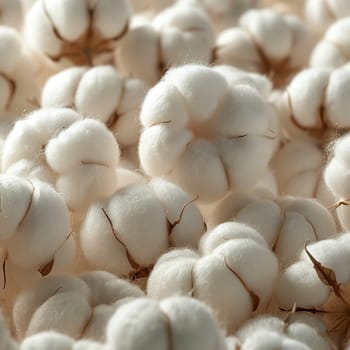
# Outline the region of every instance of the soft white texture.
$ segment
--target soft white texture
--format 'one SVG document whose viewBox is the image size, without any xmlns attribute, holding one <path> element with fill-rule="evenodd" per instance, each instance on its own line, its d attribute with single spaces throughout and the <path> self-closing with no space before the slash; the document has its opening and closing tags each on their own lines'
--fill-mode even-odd
<svg viewBox="0 0 350 350">
<path fill-rule="evenodd" d="M 243 14 L 239 20 L 239 27 L 232 27 L 221 32 L 217 38 L 214 57 L 216 63 L 233 65 L 245 70 L 259 72 L 270 75 L 278 86 L 280 81 L 283 85 L 283 79 L 287 78 L 295 71 L 306 65 L 308 60 L 308 54 L 310 50 L 311 36 L 302 20 L 295 16 L 291 15 L 283 15 L 272 9 L 251 9 Z"/>
<path fill-rule="evenodd" d="M 23 119 L 17 121 L 5 142 L 2 157 L 2 168 L 4 172 L 10 169 L 11 174 L 33 178 L 39 174 L 40 180 L 47 181 L 55 185 L 57 191 L 62 193 L 70 208 L 74 210 L 78 210 L 88 205 L 93 200 L 111 194 L 116 187 L 117 179 L 115 169 L 119 162 L 120 151 L 117 141 L 113 135 L 102 122 L 92 119 L 84 119 L 77 113 L 69 109 L 61 108 L 48 108 L 37 110 Z"/>
<path fill-rule="evenodd" d="M 112 66 L 98 66 L 90 69 L 79 67 L 73 67 L 62 71 L 48 79 L 43 89 L 41 99 L 41 104 L 43 108 L 54 107 L 70 107 L 85 116 L 100 120 L 108 126 L 118 138 L 120 145 L 129 146 L 137 143 L 139 130 L 138 114 L 140 106 L 144 98 L 147 88 L 143 82 L 137 79 L 123 79 L 117 70 Z"/>
<path fill-rule="evenodd" d="M 201 257 L 191 250 L 175 250 L 163 255 L 157 262 L 152 271 L 148 280 L 147 287 L 148 295 L 159 299 L 173 295 L 190 295 L 210 305 L 215 311 L 221 325 L 231 332 L 239 326 L 259 307 L 263 307 L 268 301 L 272 294 L 278 275 L 278 266 L 277 259 L 265 244 L 257 243 L 253 238 L 242 238 L 238 235 L 220 244 L 209 254 Z"/>
<path fill-rule="evenodd" d="M 160 302 L 149 299 L 142 299 L 136 300 L 120 307 L 111 319 L 107 327 L 107 335 L 106 350 L 110 350 L 118 348 L 125 350 L 137 350 L 146 349 L 161 350 L 170 348 L 176 350 L 216 350 L 222 341 L 222 336 L 215 321 L 210 309 L 201 303 L 190 298 L 182 297 L 175 297 L 166 299 Z"/>
<path fill-rule="evenodd" d="M 208 64 L 211 58 L 211 54 L 214 44 L 214 33 L 207 15 L 201 9 L 179 3 L 158 14 L 151 23 L 135 23 L 117 48 L 115 58 L 116 64 L 123 74 L 141 79 L 152 85 L 156 83 L 164 72 L 166 70 L 171 67 L 190 63 L 199 63 Z"/>
<path fill-rule="evenodd" d="M 336 68 L 341 66 L 349 62 L 350 44 L 349 36 L 350 30 L 350 19 L 346 17 L 337 21 L 331 26 L 328 29 L 321 40 L 317 44 L 313 50 L 310 59 L 310 65 L 313 67 L 319 67 Z"/>
<path fill-rule="evenodd" d="M 93 203 L 89 209 L 81 227 L 80 240 L 83 253 L 88 262 L 95 268 L 110 271 L 120 276 L 125 276 L 133 273 L 137 274 L 153 265 L 159 257 L 171 246 L 183 246 L 196 247 L 198 241 L 204 230 L 204 224 L 202 216 L 190 197 L 181 189 L 177 186 L 160 179 L 153 179 L 149 185 L 143 184 L 133 184 L 119 189 L 111 196 L 99 202 Z"/>
<path fill-rule="evenodd" d="M 309 141 L 303 140 L 292 140 L 284 145 L 275 156 L 272 165 L 278 185 L 279 193 L 295 196 L 309 198 L 317 198 L 323 205 L 330 206 L 334 201 L 334 196 L 325 184 L 323 173 L 326 161 L 325 156 L 321 148 L 317 145 Z"/>
<path fill-rule="evenodd" d="M 281 264 L 285 265 L 295 261 L 307 242 L 314 242 L 331 236 L 336 233 L 336 227 L 334 219 L 327 209 L 315 199 L 308 198 L 288 197 L 281 197 L 274 200 L 257 196 L 249 193 L 234 193 L 228 195 L 213 208 L 207 220 L 208 227 L 212 229 L 214 232 L 222 226 L 215 228 L 219 224 L 228 221 L 234 221 L 246 224 L 257 230 L 277 255 Z"/>
<path fill-rule="evenodd" d="M 57 270 L 68 264 L 73 260 L 75 247 L 74 240 L 70 235 L 71 229 L 70 217 L 68 209 L 62 197 L 49 185 L 35 180 L 30 181 L 16 177 L 3 174 L 0 178 L 1 208 L 0 221 L 2 228 L 0 238 L 1 246 L 6 249 L 9 262 L 14 264 L 21 268 L 42 270 L 47 264 L 51 265 L 50 270 L 46 273 L 50 273 L 53 268 Z"/>
<path fill-rule="evenodd" d="M 165 76 L 146 96 L 140 115 L 141 124 L 145 127 L 140 136 L 139 149 L 140 162 L 145 172 L 151 176 L 162 176 L 180 185 L 185 191 L 194 196 L 199 195 L 200 202 L 208 202 L 221 198 L 229 189 L 252 187 L 266 170 L 268 162 L 275 147 L 274 138 L 270 133 L 270 126 L 272 111 L 256 88 L 247 84 L 240 83 L 230 86 L 224 75 L 208 67 L 197 65 L 187 65 L 169 70 Z"/>
<path fill-rule="evenodd" d="M 76 339 L 84 338 L 105 342 L 105 327 L 119 304 L 125 300 L 145 296 L 139 288 L 104 271 L 93 271 L 82 274 L 79 278 L 64 276 L 58 276 L 46 278 L 23 291 L 16 297 L 13 310 L 13 318 L 17 336 L 23 338 L 43 331 L 52 330 L 66 334 Z"/>
<path fill-rule="evenodd" d="M 111 58 L 116 42 L 125 34 L 130 16 L 130 8 L 127 0 L 101 0 L 95 3 L 87 0 L 67 1 L 56 0 L 52 1 L 40 0 L 32 5 L 26 16 L 24 31 L 27 42 L 36 49 L 42 52 L 48 57 L 55 62 L 63 62 L 67 64 L 89 65 L 99 62 L 106 62 Z"/>
</svg>

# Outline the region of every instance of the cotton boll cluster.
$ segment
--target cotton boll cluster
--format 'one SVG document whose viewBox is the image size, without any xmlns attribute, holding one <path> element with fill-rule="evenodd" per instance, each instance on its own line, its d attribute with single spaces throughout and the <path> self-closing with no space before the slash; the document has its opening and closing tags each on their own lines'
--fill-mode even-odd
<svg viewBox="0 0 350 350">
<path fill-rule="evenodd" d="M 94 271 L 85 273 L 78 277 L 60 276 L 47 277 L 35 284 L 29 289 L 25 290 L 18 295 L 14 303 L 13 312 L 13 320 L 17 338 L 22 339 L 28 336 L 45 331 L 52 330 L 65 334 L 75 339 L 84 338 L 104 342 L 106 325 L 118 306 L 130 299 L 145 296 L 139 288 L 104 271 Z"/>
<path fill-rule="evenodd" d="M 24 46 L 20 33 L 13 28 L 0 25 L 0 55 L 1 59 L 0 66 L 0 118 L 3 120 L 11 120 L 16 118 L 26 111 L 33 109 L 31 101 L 36 99 L 38 95 L 38 87 L 35 78 L 35 66 L 31 60 L 29 54 Z"/>
<path fill-rule="evenodd" d="M 152 271 L 148 280 L 147 289 L 148 295 L 159 299 L 173 295 L 189 295 L 204 302 L 213 308 L 222 326 L 231 332 L 241 325 L 255 311 L 264 307 L 271 297 L 278 274 L 278 263 L 274 255 L 258 232 L 248 227 L 228 223 L 224 234 L 220 236 L 213 232 L 202 238 L 201 256 L 194 251 L 187 249 L 174 250 L 162 256 L 157 262 Z"/>
<path fill-rule="evenodd" d="M 207 219 L 207 224 L 210 229 L 202 238 L 203 247 L 215 237 L 221 240 L 227 235 L 231 236 L 230 230 L 236 230 L 240 231 L 238 223 L 242 223 L 250 226 L 258 231 L 278 257 L 281 265 L 287 265 L 295 261 L 307 242 L 313 242 L 327 238 L 336 233 L 336 226 L 335 221 L 329 211 L 316 200 L 309 198 L 285 197 L 280 197 L 274 200 L 245 193 L 234 193 L 227 196 L 215 206 Z M 230 220 L 236 221 L 233 223 L 224 223 Z"/>
<path fill-rule="evenodd" d="M 310 60 L 310 65 L 313 67 L 325 67 L 334 69 L 343 65 L 349 62 L 349 52 L 350 44 L 349 40 L 350 26 L 350 21 L 349 17 L 346 17 L 337 21 L 331 26 L 328 29 L 321 40 L 317 44 L 312 52 Z"/>
<path fill-rule="evenodd" d="M 270 128 L 273 111 L 256 88 L 248 84 L 239 83 L 232 85 L 226 80 L 224 75 L 208 67 L 196 65 L 189 65 L 170 70 L 160 82 L 150 90 L 145 99 L 140 116 L 141 123 L 144 129 L 140 136 L 139 149 L 140 162 L 145 172 L 151 176 L 162 176 L 177 183 L 193 196 L 199 195 L 199 199 L 204 202 L 216 200 L 223 196 L 228 190 L 240 187 L 248 188 L 254 185 L 265 171 L 274 150 L 274 135 Z M 214 91 L 211 87 L 212 83 L 217 87 Z"/>
<path fill-rule="evenodd" d="M 10 174 L 39 179 L 54 184 L 57 191 L 62 193 L 70 208 L 74 210 L 80 210 L 89 205 L 92 200 L 112 194 L 116 187 L 117 177 L 115 169 L 118 165 L 120 152 L 116 139 L 103 123 L 94 119 L 85 119 L 79 114 L 70 109 L 60 108 L 44 108 L 37 110 L 23 119 L 17 121 L 13 129 L 8 136 L 3 147 L 2 160 L 2 170 Z"/>
<path fill-rule="evenodd" d="M 130 30 L 121 42 L 116 51 L 115 58 L 116 65 L 124 75 L 141 79 L 151 85 L 156 84 L 166 69 L 171 67 L 191 63 L 199 63 L 206 64 L 210 62 L 215 39 L 213 31 L 209 20 L 205 12 L 195 7 L 178 4 L 165 10 L 157 15 L 151 22 L 147 21 L 137 21 L 131 24 Z"/>
<path fill-rule="evenodd" d="M 94 268 L 107 270 L 121 276 L 128 276 L 133 279 L 147 277 L 150 269 L 159 257 L 171 247 L 181 247 L 186 246 L 195 248 L 204 230 L 203 218 L 194 202 L 195 198 L 191 198 L 179 187 L 163 180 L 154 178 L 147 184 L 135 184 L 121 188 L 109 197 L 91 205 L 81 226 L 80 242 L 83 253 L 89 264 Z"/>
<path fill-rule="evenodd" d="M 301 68 L 306 66 L 309 56 L 311 37 L 304 23 L 297 16 L 289 15 L 283 15 L 271 9 L 256 9 L 245 12 L 240 18 L 238 27 L 233 27 L 223 31 L 218 35 L 215 48 L 214 59 L 215 63 L 233 65 L 245 70 L 264 73 L 271 77 L 277 87 L 283 85 L 296 72 Z"/>
<path fill-rule="evenodd" d="M 112 66 L 98 66 L 90 69 L 83 67 L 74 67 L 66 69 L 48 79 L 43 89 L 41 99 L 41 104 L 43 108 L 54 107 L 69 107 L 73 108 L 83 115 L 91 118 L 95 118 L 105 123 L 109 128 L 116 135 L 121 146 L 131 146 L 137 143 L 138 139 L 139 129 L 138 112 L 147 90 L 146 85 L 141 81 L 137 79 L 124 79 L 116 69 Z"/>
<path fill-rule="evenodd" d="M 68 209 L 63 199 L 51 186 L 36 180 L 28 180 L 8 175 L 0 175 L 0 182 L 1 208 L 0 217 L 1 232 L 0 238 L 2 273 L 0 277 L 3 293 L 8 288 L 12 290 L 29 283 L 31 278 L 47 275 L 63 269 L 75 258 L 75 240 L 71 232 L 70 218 Z"/>
<path fill-rule="evenodd" d="M 279 193 L 294 196 L 298 196 L 308 198 L 316 198 L 324 205 L 328 207 L 334 203 L 334 196 L 325 184 L 323 173 L 326 162 L 326 158 L 320 146 L 317 145 L 312 142 L 304 140 L 292 140 L 283 146 L 276 155 L 272 163 L 272 167 L 278 184 Z"/>
<path fill-rule="evenodd" d="M 103 0 L 95 1 L 81 0 L 71 1 L 67 0 L 63 1 L 59 0 L 50 1 L 44 0 L 39 0 L 34 3 L 27 13 L 25 23 L 24 33 L 27 41 L 30 45 L 51 60 L 65 66 L 70 65 L 92 65 L 96 63 L 108 62 L 113 54 L 114 48 L 127 31 L 131 12 L 129 4 L 127 0 Z"/>
<path fill-rule="evenodd" d="M 210 309 L 201 303 L 193 299 L 186 297 L 172 297 L 158 302 L 150 299 L 141 298 L 121 306 L 112 317 L 107 327 L 107 333 L 106 350 L 118 349 L 133 350 L 149 349 L 160 350 L 166 349 L 183 350 L 225 350 L 224 340 L 223 335 L 220 331 Z"/>
</svg>

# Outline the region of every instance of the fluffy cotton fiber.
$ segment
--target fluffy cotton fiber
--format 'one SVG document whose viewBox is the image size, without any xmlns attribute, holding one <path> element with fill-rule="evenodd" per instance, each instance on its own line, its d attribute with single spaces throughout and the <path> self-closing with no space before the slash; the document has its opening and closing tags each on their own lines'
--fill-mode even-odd
<svg viewBox="0 0 350 350">
<path fill-rule="evenodd" d="M 141 112 L 140 119 L 144 129 L 140 137 L 139 154 L 141 164 L 145 172 L 151 176 L 162 176 L 178 184 L 193 196 L 199 195 L 200 201 L 207 202 L 219 199 L 230 189 L 251 187 L 265 171 L 274 148 L 273 136 L 269 130 L 272 111 L 256 88 L 243 84 L 230 86 L 223 75 L 208 67 L 196 65 L 188 65 L 170 70 L 160 82 L 147 93 Z M 210 87 L 215 84 L 215 91 Z"/>
<path fill-rule="evenodd" d="M 120 276 L 125 276 L 133 274 L 145 273 L 170 246 L 183 246 L 196 247 L 198 241 L 204 230 L 204 223 L 201 215 L 193 200 L 179 187 L 160 179 L 154 179 L 148 184 L 136 184 L 124 187 L 118 190 L 110 197 L 91 205 L 81 226 L 80 241 L 84 255 L 92 267 L 113 272 Z"/>
<path fill-rule="evenodd" d="M 257 238 L 259 234 L 251 230 L 252 234 L 241 238 L 240 234 L 220 238 L 215 242 L 207 243 L 206 248 L 214 248 L 202 257 L 190 250 L 174 250 L 164 255 L 158 260 L 151 273 L 147 285 L 147 291 L 148 295 L 159 299 L 173 295 L 190 295 L 204 302 L 213 308 L 222 326 L 232 332 L 246 320 L 250 317 L 255 310 L 264 306 L 271 296 L 278 274 L 278 264 L 276 258 L 261 237 Z M 249 231 L 248 227 L 245 231 Z"/>
<path fill-rule="evenodd" d="M 136 144 L 138 140 L 139 130 L 138 112 L 147 90 L 146 85 L 141 81 L 137 79 L 124 79 L 116 69 L 112 66 L 98 66 L 90 69 L 83 67 L 74 67 L 64 70 L 48 79 L 42 91 L 41 102 L 42 107 L 69 107 L 73 108 L 83 115 L 100 120 L 108 126 L 118 138 L 121 145 L 126 146 L 130 146 Z"/>
<path fill-rule="evenodd" d="M 130 13 L 130 8 L 127 0 L 101 0 L 93 3 L 87 0 L 67 1 L 56 0 L 52 1 L 41 0 L 35 2 L 29 10 L 26 17 L 24 33 L 28 43 L 52 60 L 63 64 L 90 65 L 108 61 L 111 57 L 117 41 L 124 35 L 127 30 Z"/>
<path fill-rule="evenodd" d="M 2 163 L 2 169 L 8 173 L 26 177 L 35 178 L 51 183 L 56 187 L 57 191 L 62 193 L 70 208 L 74 210 L 80 210 L 89 204 L 92 200 L 108 195 L 114 191 L 116 187 L 117 177 L 115 169 L 119 162 L 120 151 L 117 141 L 113 135 L 102 122 L 92 119 L 84 118 L 73 110 L 62 108 L 50 108 L 38 110 L 17 122 L 7 138 L 3 148 Z"/>
<path fill-rule="evenodd" d="M 157 15 L 151 23 L 143 21 L 139 23 L 132 24 L 130 30 L 116 50 L 115 60 L 117 66 L 124 75 L 139 78 L 151 85 L 155 84 L 166 70 L 171 67 L 181 65 L 185 63 L 201 63 L 206 64 L 210 62 L 212 51 L 214 44 L 214 34 L 209 20 L 205 13 L 198 8 L 184 5 L 180 2 Z"/>
<path fill-rule="evenodd" d="M 233 27 L 225 30 L 220 33 L 217 39 L 215 49 L 214 59 L 216 63 L 229 64 L 250 71 L 260 72 L 271 76 L 277 86 L 282 85 L 296 71 L 307 64 L 311 37 L 304 23 L 297 16 L 289 15 L 283 15 L 272 9 L 253 9 L 244 13 L 239 20 L 239 27 Z"/>
<path fill-rule="evenodd" d="M 126 304 L 120 307 L 111 319 L 107 327 L 107 335 L 106 350 L 118 349 L 129 350 L 139 350 L 143 349 L 164 350 L 168 349 L 179 350 L 219 350 L 223 349 L 223 336 L 220 332 L 210 309 L 198 301 L 187 297 L 172 297 L 159 302 L 149 299 L 142 298 Z"/>
</svg>

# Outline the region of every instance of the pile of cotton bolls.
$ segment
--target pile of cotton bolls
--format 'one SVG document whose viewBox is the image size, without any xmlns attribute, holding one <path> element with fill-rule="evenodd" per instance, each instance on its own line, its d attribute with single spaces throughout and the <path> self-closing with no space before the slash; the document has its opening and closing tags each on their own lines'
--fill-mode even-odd
<svg viewBox="0 0 350 350">
<path fill-rule="evenodd" d="M 0 350 L 350 350 L 350 0 L 0 0 Z"/>
</svg>

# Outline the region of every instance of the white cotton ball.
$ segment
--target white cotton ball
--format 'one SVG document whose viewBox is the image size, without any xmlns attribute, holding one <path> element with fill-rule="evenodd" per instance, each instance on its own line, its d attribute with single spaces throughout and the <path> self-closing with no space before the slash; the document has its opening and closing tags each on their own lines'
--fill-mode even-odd
<svg viewBox="0 0 350 350">
<path fill-rule="evenodd" d="M 162 203 L 147 185 L 131 185 L 117 191 L 110 197 L 100 202 L 94 203 L 89 209 L 86 217 L 81 227 L 80 240 L 83 252 L 90 264 L 96 268 L 102 268 L 120 275 L 126 275 L 140 268 L 150 267 L 156 260 L 168 247 L 168 232 L 166 214 Z M 99 249 L 96 249 L 96 242 L 99 242 Z"/>
<path fill-rule="evenodd" d="M 167 214 L 167 220 L 169 228 L 168 236 L 170 241 L 173 246 L 179 246 L 195 248 L 200 238 L 204 231 L 204 222 L 201 214 L 195 203 L 192 201 L 197 198 L 190 198 L 180 187 L 159 178 L 153 178 L 149 184 L 164 206 Z"/>
<path fill-rule="evenodd" d="M 162 81 L 148 92 L 141 113 L 141 122 L 145 127 L 140 137 L 139 148 L 140 164 L 147 174 L 154 176 L 161 176 L 180 185 L 185 191 L 194 196 L 198 195 L 201 202 L 209 202 L 219 199 L 230 189 L 240 187 L 251 188 L 265 171 L 274 149 L 274 141 L 269 138 L 269 134 L 272 110 L 267 105 L 263 97 L 255 87 L 238 82 L 234 87 L 227 84 L 223 74 L 208 67 L 196 65 L 188 65 L 169 70 Z M 209 88 L 212 84 L 216 85 L 215 91 Z"/>
<path fill-rule="evenodd" d="M 45 332 L 30 336 L 22 341 L 20 349 L 23 350 L 40 350 L 49 348 L 53 350 L 71 350 L 74 344 L 74 340 L 68 336 L 63 334 L 52 331 Z"/>
<path fill-rule="evenodd" d="M 16 333 L 19 338 L 23 338 L 30 328 L 33 327 L 33 332 L 40 327 L 44 329 L 50 328 L 50 324 L 55 325 L 61 329 L 68 322 L 77 322 L 71 325 L 73 332 L 80 328 L 79 319 L 88 319 L 90 315 L 86 313 L 89 307 L 88 302 L 90 298 L 90 292 L 88 286 L 81 280 L 77 278 L 66 276 L 51 276 L 43 279 L 34 284 L 28 289 L 21 292 L 16 298 L 13 309 L 13 319 Z M 82 311 L 81 313 L 71 315 L 70 312 L 75 309 Z M 74 297 L 70 303 L 68 296 Z M 65 331 L 69 333 L 69 325 Z"/>
<path fill-rule="evenodd" d="M 54 255 L 67 238 L 70 232 L 70 218 L 68 209 L 62 197 L 50 186 L 44 183 L 38 182 L 33 182 L 31 190 L 31 196 L 25 212 L 22 218 L 18 222 L 15 233 L 11 238 L 6 245 L 9 252 L 9 258 L 17 265 L 28 268 L 29 267 L 33 268 L 38 267 L 51 261 Z"/>
<path fill-rule="evenodd" d="M 46 82 L 43 88 L 41 96 L 41 106 L 45 108 L 52 107 L 70 107 L 75 106 L 75 96 L 79 83 L 83 76 L 87 72 L 87 68 L 83 67 L 71 67 L 56 74 L 50 77 Z"/>
<path fill-rule="evenodd" d="M 116 346 L 124 349 L 138 349 L 151 348 L 155 350 L 160 349 L 165 349 L 170 346 L 175 350 L 186 349 L 206 349 L 210 350 L 215 349 L 221 340 L 221 336 L 218 330 L 217 326 L 209 309 L 197 301 L 189 298 L 169 298 L 159 303 L 149 299 L 140 299 L 122 306 L 117 311 L 110 321 L 107 327 L 107 342 L 106 349 L 114 349 Z"/>
<path fill-rule="evenodd" d="M 113 54 L 113 50 L 117 42 L 126 32 L 130 15 L 130 11 L 127 0 L 108 0 L 100 1 L 94 5 L 85 0 L 79 0 L 72 3 L 69 1 L 52 1 L 46 4 L 46 1 L 41 0 L 34 3 L 27 13 L 25 24 L 24 33 L 29 44 L 40 51 L 41 51 L 53 61 L 65 64 L 92 65 L 95 63 L 104 63 L 110 59 Z"/>
<path fill-rule="evenodd" d="M 208 231 L 203 235 L 199 243 L 199 249 L 202 254 L 206 255 L 210 253 L 217 247 L 221 244 L 231 240 L 238 239 L 252 239 L 257 243 L 266 246 L 266 242 L 259 232 L 247 225 L 241 223 L 235 222 L 227 222 L 223 223 Z"/>
<path fill-rule="evenodd" d="M 282 273 L 276 287 L 276 295 L 281 306 L 288 308 L 292 308 L 294 304 L 301 307 L 311 307 L 321 305 L 328 299 L 331 288 L 322 283 L 313 267 L 309 262 L 300 261 L 291 265 L 284 271 Z"/>
<path fill-rule="evenodd" d="M 91 316 L 92 311 L 88 301 L 82 297 L 81 293 L 75 292 L 67 292 L 63 293 L 59 291 L 58 293 L 47 300 L 36 309 L 31 318 L 26 334 L 27 336 L 51 329 L 68 335 L 74 338 L 78 338 L 84 329 L 84 326 L 88 321 Z"/>
<path fill-rule="evenodd" d="M 0 64 L 0 73 L 10 74 L 15 68 L 18 63 L 21 56 L 22 44 L 21 39 L 19 33 L 15 29 L 5 26 L 0 26 L 0 53 L 2 58 Z"/>
</svg>

